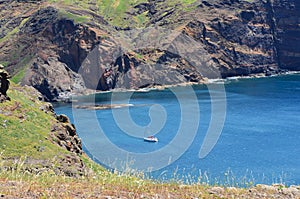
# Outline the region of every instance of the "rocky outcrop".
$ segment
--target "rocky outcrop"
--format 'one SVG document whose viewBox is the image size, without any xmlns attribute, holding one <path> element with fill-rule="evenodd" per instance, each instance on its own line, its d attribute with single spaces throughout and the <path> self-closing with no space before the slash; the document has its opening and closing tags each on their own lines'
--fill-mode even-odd
<svg viewBox="0 0 300 199">
<path fill-rule="evenodd" d="M 59 164 L 56 169 L 56 173 L 61 174 L 68 176 L 78 176 L 87 175 L 91 172 L 85 165 L 80 157 L 83 153 L 82 144 L 80 139 L 77 134 L 76 129 L 74 125 L 70 123 L 70 121 L 68 117 L 64 115 L 55 115 L 57 122 L 51 126 L 50 138 L 54 143 L 63 148 L 73 153 L 63 156 L 63 158 L 59 159 Z M 44 111 L 54 114 L 52 105 L 48 104 L 49 106 L 44 109 Z"/>
<path fill-rule="evenodd" d="M 54 143 L 72 153 L 65 155 L 57 160 L 58 162 L 57 168 L 54 169 L 57 174 L 62 174 L 68 176 L 77 176 L 86 175 L 90 172 L 79 156 L 83 154 L 82 144 L 80 139 L 77 134 L 76 129 L 74 125 L 70 123 L 70 121 L 68 117 L 64 115 L 55 115 L 53 107 L 51 103 L 45 103 L 39 108 L 46 113 L 53 115 L 56 119 L 56 123 L 52 124 L 52 126 L 49 135 L 49 140 Z M 42 165 L 47 166 L 49 163 L 44 162 Z"/>
<path fill-rule="evenodd" d="M 30 64 L 30 67 L 22 81 L 23 84 L 32 85 L 44 95 L 47 101 L 57 101 L 66 100 L 70 98 L 71 93 L 82 93 L 86 88 L 81 76 L 77 74 L 80 66 L 88 54 L 100 40 L 94 31 L 90 30 L 87 26 L 76 25 L 72 20 L 60 19 L 58 15 L 58 11 L 52 7 L 48 7 L 38 11 L 26 22 L 21 30 L 21 34 L 27 34 L 36 37 L 37 46 L 37 51 Z"/>
<path fill-rule="evenodd" d="M 136 52 L 135 53 L 125 52 L 114 47 L 112 47 L 109 51 L 103 51 L 102 47 L 100 46 L 92 52 L 91 52 L 83 64 L 81 74 L 85 80 L 86 84 L 88 88 L 100 90 L 121 89 L 135 89 L 155 86 L 158 85 L 171 85 L 189 82 L 200 82 L 204 79 L 199 72 L 183 58 L 179 55 L 166 50 L 143 49 Z M 115 53 L 106 56 L 106 52 Z M 137 53 L 144 58 L 142 59 L 138 58 Z"/>
<path fill-rule="evenodd" d="M 43 103 L 43 104 L 40 108 L 42 111 L 55 117 L 56 121 L 54 124 L 52 124 L 50 135 L 50 139 L 55 143 L 61 147 L 64 148 L 69 151 L 75 153 L 73 154 L 81 155 L 83 154 L 82 145 L 81 141 L 77 134 L 75 126 L 70 122 L 69 118 L 65 115 L 64 114 L 58 115 L 54 112 L 54 109 L 51 103 Z"/>
<path fill-rule="evenodd" d="M 73 124 L 71 124 L 68 117 L 64 115 L 57 115 L 56 117 L 58 122 L 52 126 L 51 132 L 52 138 L 57 144 L 71 152 L 73 152 L 77 154 L 82 154 L 82 147 L 81 140 L 78 138 L 75 127 Z"/>
<path fill-rule="evenodd" d="M 53 105 L 47 102 L 43 102 L 43 97 L 40 92 L 36 89 L 32 87 L 26 86 L 21 87 L 19 86 L 11 88 L 15 90 L 15 91 L 24 93 L 29 100 L 35 103 L 39 104 L 39 110 L 51 116 L 51 119 L 55 118 L 53 123 L 51 121 L 51 128 L 49 134 L 49 140 L 63 148 L 77 155 L 82 155 L 83 151 L 82 148 L 82 144 L 77 134 L 75 126 L 70 122 L 69 118 L 65 115 L 57 115 L 54 111 Z M 21 103 L 15 103 L 16 108 L 12 108 L 9 110 L 15 110 L 21 108 Z M 24 118 L 25 116 L 20 117 Z"/>
<path fill-rule="evenodd" d="M 47 7 L 39 9 L 33 13 L 34 9 L 37 5 L 33 2 L 19 3 L 14 2 L 14 11 L 20 10 L 26 6 L 32 5 L 32 9 L 25 12 L 30 15 L 23 16 L 23 25 L 21 24 L 22 20 L 13 27 L 19 27 L 19 33 L 12 39 L 2 43 L 7 49 L 2 48 L 6 53 L 0 56 L 2 60 L 8 60 L 7 70 L 11 72 L 14 76 L 21 70 L 25 71 L 24 76 L 21 80 L 22 85 L 29 85 L 34 87 L 43 94 L 46 101 L 64 101 L 69 99 L 72 93 L 78 94 L 84 92 L 86 89 L 84 81 L 78 73 L 79 68 L 89 52 L 100 42 L 102 32 L 92 28 L 93 27 L 84 26 L 74 22 L 74 20 L 63 18 L 64 14 L 53 7 Z M 17 63 L 15 58 L 10 56 L 16 54 L 19 56 Z"/>
<path fill-rule="evenodd" d="M 39 58 L 34 60 L 32 66 L 28 69 L 22 82 L 25 85 L 31 85 L 35 88 L 42 93 L 46 101 L 67 101 L 71 97 L 71 93 L 82 93 L 86 88 L 81 76 L 76 73 L 70 69 L 67 65 L 59 61 L 54 57 L 48 57 L 45 62 Z"/>
<path fill-rule="evenodd" d="M 116 79 L 115 88 L 136 88 L 134 89 L 164 85 L 171 85 L 180 84 L 188 82 L 200 82 L 204 79 L 199 72 L 182 57 L 179 55 L 166 50 L 159 50 L 145 49 L 138 52 L 144 57 L 144 60 L 137 60 L 133 55 L 127 54 L 123 56 L 116 62 L 118 70 L 117 73 L 118 79 Z"/>
<path fill-rule="evenodd" d="M 10 76 L 6 70 L 4 70 L 4 66 L 0 64 L 0 103 L 10 99 L 7 94 L 7 89 L 8 91 L 10 83 L 9 80 Z"/>
<path fill-rule="evenodd" d="M 212 59 L 218 66 L 222 77 L 235 76 L 244 76 L 257 73 L 265 73 L 279 70 L 276 60 L 276 54 L 274 46 L 274 39 L 272 29 L 269 23 L 268 14 L 268 10 L 265 9 L 262 2 L 251 3 L 245 2 L 242 3 L 238 2 L 233 3 L 229 1 L 225 4 L 224 3 L 206 4 L 204 3 L 199 6 L 199 13 L 210 12 L 206 9 L 211 10 L 211 14 L 204 17 L 197 17 L 188 24 L 185 29 L 186 34 L 190 35 L 198 41 L 202 43 Z M 221 7 L 213 13 L 213 10 L 217 6 Z"/>
</svg>

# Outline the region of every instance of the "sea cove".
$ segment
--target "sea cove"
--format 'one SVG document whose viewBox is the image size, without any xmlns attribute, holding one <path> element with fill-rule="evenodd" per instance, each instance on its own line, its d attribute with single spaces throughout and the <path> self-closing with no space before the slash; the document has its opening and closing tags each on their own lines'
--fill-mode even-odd
<svg viewBox="0 0 300 199">
<path fill-rule="evenodd" d="M 250 79 L 236 79 L 226 80 L 224 84 L 226 95 L 225 99 L 215 99 L 226 103 L 226 119 L 220 136 L 212 151 L 202 159 L 199 158 L 199 152 L 208 130 L 211 119 L 211 97 L 206 85 L 193 86 L 192 94 L 190 89 L 181 89 L 186 99 L 186 108 L 199 108 L 199 126 L 191 144 L 177 160 L 157 171 L 145 174 L 152 178 L 162 180 L 178 179 L 188 183 L 201 181 L 212 184 L 216 183 L 241 186 L 260 183 L 270 184 L 275 183 L 283 183 L 287 185 L 300 184 L 300 115 L 300 74 Z M 101 164 L 100 155 L 106 148 L 102 145 L 103 141 L 97 130 L 100 126 L 109 142 L 126 152 L 133 153 L 147 154 L 157 151 L 162 150 L 171 143 L 179 130 L 179 125 L 182 119 L 180 101 L 170 89 L 154 90 L 133 93 L 129 100 L 130 107 L 116 107 L 119 109 L 128 108 L 132 121 L 139 126 L 147 126 L 152 122 L 149 116 L 150 111 L 155 117 L 155 111 L 165 110 L 160 115 L 165 114 L 166 120 L 161 129 L 155 129 L 159 132 L 155 136 L 159 138 L 159 143 L 145 143 L 142 138 L 145 132 L 140 132 L 140 137 L 129 135 L 124 130 L 127 120 L 120 129 L 120 121 L 116 122 L 114 113 L 114 109 L 106 109 L 96 110 L 72 108 L 72 104 L 55 104 L 56 113 L 68 115 L 74 123 L 89 155 Z M 111 92 L 96 95 L 96 104 L 111 104 Z M 114 103 L 122 103 L 128 97 L 126 93 L 119 93 Z M 81 103 L 85 105 L 91 103 L 90 98 L 82 98 Z M 193 99 L 189 99 L 189 95 L 196 95 L 196 106 Z M 97 124 L 90 116 L 96 116 Z M 105 155 L 115 157 L 113 150 L 111 154 Z M 126 165 L 130 167 L 130 162 L 135 160 L 129 160 Z M 153 105 L 160 105 L 155 108 L 150 110 Z M 185 135 L 189 136 L 190 132 L 188 130 Z M 115 158 L 115 165 L 119 164 Z M 156 162 L 161 158 L 157 156 Z M 150 162 L 155 160 L 149 158 Z"/>
</svg>

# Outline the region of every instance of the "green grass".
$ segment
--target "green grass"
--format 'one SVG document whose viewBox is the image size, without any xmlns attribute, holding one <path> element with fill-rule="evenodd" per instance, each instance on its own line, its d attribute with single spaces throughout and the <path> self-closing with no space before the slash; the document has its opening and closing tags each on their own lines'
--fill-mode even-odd
<svg viewBox="0 0 300 199">
<path fill-rule="evenodd" d="M 6 41 L 14 35 L 19 32 L 20 28 L 21 27 L 23 26 L 28 19 L 29 18 L 24 18 L 26 19 L 23 19 L 19 26 L 14 28 L 14 29 L 6 34 L 5 37 L 4 37 L 0 39 L 0 43 L 4 42 Z"/>
<path fill-rule="evenodd" d="M 25 76 L 26 70 L 28 68 L 24 68 L 20 70 L 19 70 L 16 75 L 14 75 L 11 79 L 12 82 L 17 83 L 21 82 L 24 76 Z"/>
<path fill-rule="evenodd" d="M 130 1 L 122 0 L 103 0 L 101 1 L 97 0 L 97 4 L 99 8 L 99 14 L 103 15 L 108 22 L 116 26 L 124 27 L 132 25 L 130 24 L 132 19 L 126 17 L 126 12 L 133 8 L 137 4 L 142 2 L 146 2 L 147 1 L 143 1 L 129 0 Z"/>
<path fill-rule="evenodd" d="M 10 62 L 6 61 L 2 61 L 1 63 L 0 61 L 0 64 L 4 66 L 5 67 L 7 67 L 8 66 Z"/>
<path fill-rule="evenodd" d="M 198 0 L 181 0 L 182 3 L 188 5 L 196 2 Z"/>
<path fill-rule="evenodd" d="M 64 150 L 58 147 L 49 141 L 49 136 L 51 125 L 51 123 L 55 122 L 53 117 L 45 113 L 39 109 L 40 103 L 27 96 L 26 89 L 22 88 L 25 92 L 25 93 L 15 90 L 9 90 L 8 95 L 13 100 L 0 104 L 0 151 L 2 151 L 2 156 L 8 158 L 18 158 L 25 157 L 46 159 L 55 157 L 59 154 L 65 154 Z M 40 150 L 42 148 L 45 150 Z"/>
<path fill-rule="evenodd" d="M 87 16 L 81 16 L 73 14 L 62 9 L 60 9 L 59 16 L 61 18 L 66 18 L 74 20 L 75 23 L 84 23 L 90 20 L 91 19 Z"/>
<path fill-rule="evenodd" d="M 253 198 L 254 196 L 268 198 L 273 198 L 275 197 L 282 198 L 286 197 L 285 192 L 286 186 L 280 186 L 275 189 L 265 189 L 260 186 L 252 187 L 249 189 L 244 188 L 222 187 L 213 187 L 203 184 L 184 185 L 179 182 L 175 181 L 167 183 L 161 183 L 145 179 L 141 175 L 136 176 L 125 174 L 112 173 L 91 162 L 86 158 L 87 165 L 95 172 L 92 175 L 75 178 L 59 175 L 55 175 L 51 170 L 37 175 L 27 172 L 23 172 L 23 168 L 24 162 L 20 161 L 15 163 L 14 170 L 0 170 L 0 195 L 7 196 L 14 198 L 36 198 L 33 196 L 40 196 L 37 198 L 183 198 L 181 199 L 190 198 Z M 0 168 L 5 164 L 0 156 Z"/>
<path fill-rule="evenodd" d="M 78 9 L 91 10 L 91 9 L 96 12 L 96 14 L 103 16 L 111 25 L 125 28 L 126 27 L 132 27 L 137 28 L 145 26 L 149 20 L 149 18 L 146 12 L 133 16 L 127 13 L 134 11 L 134 6 L 135 6 L 141 3 L 147 3 L 147 0 L 99 0 L 95 1 L 96 5 L 90 3 L 90 1 L 84 0 L 83 1 L 77 0 L 51 0 L 50 3 L 64 4 L 64 5 L 77 7 Z M 168 10 L 176 5 L 181 4 L 181 9 L 186 11 L 190 9 L 189 6 L 197 1 L 195 0 L 178 0 L 174 1 L 168 0 L 158 4 L 161 9 Z M 64 16 L 68 18 L 74 19 L 78 23 L 82 22 L 86 22 L 90 18 L 86 16 L 75 16 L 69 13 L 65 13 Z"/>
<path fill-rule="evenodd" d="M 18 68 L 18 71 L 11 79 L 12 82 L 16 83 L 16 84 L 21 82 L 24 77 L 29 66 L 28 65 L 30 62 L 32 58 L 32 56 L 31 55 L 27 55 L 17 64 L 20 66 L 21 66 L 19 70 Z M 18 51 L 20 51 L 19 49 Z"/>
<path fill-rule="evenodd" d="M 147 16 L 148 12 L 147 11 L 145 12 L 140 14 L 136 16 L 134 16 L 134 19 L 137 24 L 138 24 L 137 27 L 143 27 L 149 20 L 149 18 Z"/>
</svg>

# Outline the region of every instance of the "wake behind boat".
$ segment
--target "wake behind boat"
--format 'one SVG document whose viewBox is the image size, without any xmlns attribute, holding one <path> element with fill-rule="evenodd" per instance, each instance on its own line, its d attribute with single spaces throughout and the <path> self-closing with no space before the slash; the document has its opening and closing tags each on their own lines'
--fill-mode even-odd
<svg viewBox="0 0 300 199">
<path fill-rule="evenodd" d="M 144 141 L 149 142 L 158 142 L 158 138 L 157 138 L 153 136 L 147 136 L 149 137 L 144 137 Z"/>
</svg>

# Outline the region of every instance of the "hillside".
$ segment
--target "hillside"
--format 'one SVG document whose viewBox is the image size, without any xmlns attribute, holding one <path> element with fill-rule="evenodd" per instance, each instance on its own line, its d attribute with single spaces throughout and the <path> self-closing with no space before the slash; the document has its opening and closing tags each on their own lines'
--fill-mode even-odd
<svg viewBox="0 0 300 199">
<path fill-rule="evenodd" d="M 82 149 L 81 142 L 77 135 L 74 127 L 69 122 L 67 117 L 63 115 L 55 115 L 51 104 L 39 101 L 43 97 L 33 87 L 23 87 L 12 85 L 8 93 L 11 100 L 0 103 L 0 147 L 1 169 L 14 170 L 18 163 L 22 164 L 22 170 L 38 174 L 45 172 L 53 173 L 58 175 L 77 176 L 88 175 L 89 169 L 83 164 Z"/>
<path fill-rule="evenodd" d="M 273 0 L 224 0 L 204 1 L 188 0 L 166 1 L 140 0 L 88 1 L 68 0 L 36 1 L 17 0 L 19 1 L 0 1 L 1 14 L 0 29 L 0 62 L 13 76 L 12 80 L 16 83 L 33 86 L 42 93 L 46 100 L 50 101 L 65 100 L 73 93 L 83 93 L 86 89 L 99 90 L 105 90 L 123 88 L 137 88 L 184 83 L 200 83 L 205 82 L 207 78 L 225 78 L 230 76 L 271 75 L 290 70 L 299 70 L 300 62 L 300 43 L 299 34 L 300 6 L 299 1 Z"/>
</svg>

